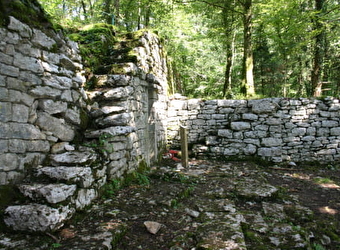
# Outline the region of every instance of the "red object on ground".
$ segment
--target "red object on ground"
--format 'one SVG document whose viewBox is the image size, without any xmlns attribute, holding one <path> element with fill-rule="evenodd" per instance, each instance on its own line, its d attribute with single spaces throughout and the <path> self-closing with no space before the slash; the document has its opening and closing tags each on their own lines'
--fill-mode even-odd
<svg viewBox="0 0 340 250">
<path fill-rule="evenodd" d="M 181 161 L 180 159 L 175 156 L 176 155 L 180 152 L 176 150 L 169 150 L 168 152 L 163 155 L 167 158 L 169 158 L 175 161 Z"/>
</svg>

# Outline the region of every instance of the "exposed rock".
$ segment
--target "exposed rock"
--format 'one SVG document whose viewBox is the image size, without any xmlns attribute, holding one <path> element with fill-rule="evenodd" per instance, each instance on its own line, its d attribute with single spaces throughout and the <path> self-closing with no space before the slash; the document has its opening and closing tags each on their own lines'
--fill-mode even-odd
<svg viewBox="0 0 340 250">
<path fill-rule="evenodd" d="M 60 181 L 64 181 L 77 184 L 81 187 L 86 187 L 84 188 L 90 187 L 92 183 L 93 185 L 94 180 L 92 172 L 92 169 L 89 167 L 77 167 L 64 166 L 60 166 L 56 167 L 43 167 L 37 170 L 39 175 L 43 174 L 53 179 L 55 179 Z"/>
<path fill-rule="evenodd" d="M 70 151 L 59 154 L 55 154 L 50 156 L 51 161 L 52 165 L 58 166 L 59 165 L 89 165 L 94 162 L 97 158 L 97 156 L 94 151 L 88 149 L 87 151 Z"/>
<path fill-rule="evenodd" d="M 157 234 L 160 229 L 161 229 L 162 226 L 163 225 L 157 222 L 151 221 L 145 221 L 144 224 L 146 228 L 148 231 L 149 232 L 152 234 Z"/>
<path fill-rule="evenodd" d="M 49 207 L 45 205 L 31 204 L 27 205 L 11 206 L 6 208 L 5 213 L 5 221 L 6 225 L 10 227 L 14 230 L 23 231 L 29 231 L 38 232 L 53 231 L 63 226 L 63 224 L 75 211 L 67 206 L 58 208 L 59 209 Z"/>
<path fill-rule="evenodd" d="M 76 185 L 56 184 L 34 184 L 29 185 L 25 184 L 27 185 L 20 185 L 19 188 L 20 190 L 24 195 L 29 197 L 33 200 L 38 201 L 43 198 L 47 200 L 47 202 L 53 204 L 58 203 L 64 201 L 68 198 L 73 195 L 76 190 Z"/>
</svg>

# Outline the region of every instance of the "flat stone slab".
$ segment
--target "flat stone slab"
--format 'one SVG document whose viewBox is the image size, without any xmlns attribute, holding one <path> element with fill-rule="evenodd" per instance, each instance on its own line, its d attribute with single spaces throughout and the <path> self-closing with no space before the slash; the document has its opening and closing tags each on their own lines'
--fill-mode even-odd
<svg viewBox="0 0 340 250">
<path fill-rule="evenodd" d="M 47 175 L 48 177 L 62 181 L 69 182 L 73 183 L 85 188 L 90 187 L 94 180 L 92 172 L 92 169 L 89 167 L 75 167 L 63 166 L 60 166 L 56 167 L 43 167 L 39 169 L 38 170 L 38 175 Z"/>
<path fill-rule="evenodd" d="M 43 199 L 47 201 L 48 203 L 55 204 L 64 201 L 75 193 L 76 189 L 76 185 L 56 184 L 31 184 L 27 185 L 20 185 L 19 188 L 22 193 L 26 196 L 30 198 L 35 201 Z"/>
<path fill-rule="evenodd" d="M 96 154 L 91 150 L 89 149 L 85 151 L 71 151 L 59 154 L 55 154 L 50 156 L 51 162 L 51 164 L 55 166 L 62 165 L 87 165 L 93 162 L 94 162 L 97 158 Z"/>
<path fill-rule="evenodd" d="M 269 184 L 260 182 L 253 179 L 247 178 L 245 178 L 245 179 L 237 181 L 236 192 L 240 195 L 249 198 L 255 198 L 253 199 L 260 198 L 267 198 L 271 197 L 277 193 L 278 189 L 275 187 Z"/>
<path fill-rule="evenodd" d="M 68 207 L 59 207 L 58 209 L 49 207 L 49 206 L 37 204 L 31 204 L 27 205 L 10 206 L 6 208 L 5 213 L 5 218 L 4 220 L 7 226 L 11 227 L 13 230 L 35 232 L 40 232 L 53 231 L 58 229 L 62 227 L 64 223 L 70 216 L 74 214 L 75 210 Z"/>
</svg>

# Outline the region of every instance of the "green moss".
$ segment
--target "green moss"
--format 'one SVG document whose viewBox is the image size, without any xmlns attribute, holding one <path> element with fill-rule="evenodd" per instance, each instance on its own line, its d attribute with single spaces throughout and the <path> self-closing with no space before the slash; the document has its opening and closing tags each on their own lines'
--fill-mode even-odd
<svg viewBox="0 0 340 250">
<path fill-rule="evenodd" d="M 13 16 L 19 20 L 29 25 L 40 29 L 47 28 L 53 28 L 52 23 L 37 0 L 13 0 L 5 1 L 1 0 L 3 1 L 3 7 L 5 12 L 6 18 L 9 16 Z"/>
</svg>

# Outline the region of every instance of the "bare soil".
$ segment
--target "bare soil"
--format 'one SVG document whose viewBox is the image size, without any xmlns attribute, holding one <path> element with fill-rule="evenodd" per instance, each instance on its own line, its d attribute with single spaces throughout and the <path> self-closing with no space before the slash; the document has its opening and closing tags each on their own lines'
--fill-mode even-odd
<svg viewBox="0 0 340 250">
<path fill-rule="evenodd" d="M 176 169 L 177 163 L 168 161 L 151 170 L 148 175 L 139 175 L 127 185 L 116 190 L 118 183 L 112 183 L 112 186 L 107 188 L 104 198 L 99 200 L 88 210 L 77 214 L 62 230 L 46 236 L 36 236 L 31 242 L 31 247 L 25 249 L 125 249 L 175 250 L 186 249 L 313 249 L 317 250 L 328 249 L 340 249 L 340 170 L 306 166 L 282 167 L 268 167 L 249 162 L 233 162 L 191 161 L 189 169 Z M 242 217 L 239 223 L 240 231 L 228 232 L 219 228 L 224 219 L 214 220 L 206 216 L 213 213 L 236 218 Z M 269 194 L 248 193 L 247 189 L 254 188 L 253 182 L 275 187 L 276 191 Z M 160 230 L 154 234 L 149 232 L 144 224 L 147 220 L 161 224 Z M 229 240 L 224 240 L 222 248 L 221 239 L 227 235 L 234 240 L 241 231 L 243 242 L 226 245 Z M 252 221 L 253 215 L 260 216 L 263 220 L 263 229 L 258 229 Z M 230 206 L 223 211 L 218 209 L 216 204 L 227 201 Z M 215 240 L 208 243 L 206 235 L 214 235 Z M 268 207 L 278 207 L 277 211 L 265 212 Z"/>
</svg>

